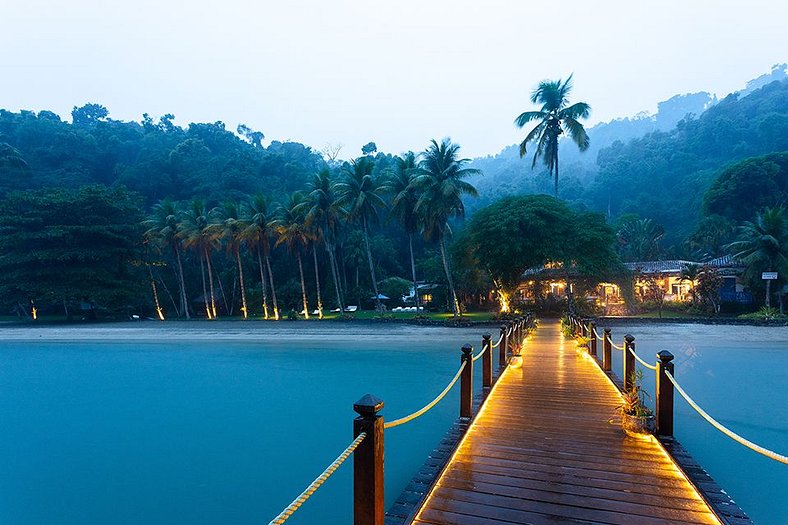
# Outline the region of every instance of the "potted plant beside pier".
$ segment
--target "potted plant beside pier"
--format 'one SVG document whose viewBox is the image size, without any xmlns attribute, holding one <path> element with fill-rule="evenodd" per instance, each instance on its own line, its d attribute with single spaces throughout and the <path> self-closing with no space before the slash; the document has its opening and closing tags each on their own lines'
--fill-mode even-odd
<svg viewBox="0 0 788 525">
<path fill-rule="evenodd" d="M 632 374 L 631 387 L 622 394 L 623 402 L 618 408 L 621 418 L 622 427 L 626 434 L 632 437 L 643 439 L 651 435 L 655 429 L 655 419 L 653 411 L 644 404 L 645 399 L 647 395 L 642 389 L 642 372 L 638 370 Z"/>
<path fill-rule="evenodd" d="M 586 351 L 588 350 L 588 346 L 590 342 L 590 338 L 581 335 L 577 335 L 575 338 L 576 343 L 578 351 L 579 350 Z"/>
</svg>

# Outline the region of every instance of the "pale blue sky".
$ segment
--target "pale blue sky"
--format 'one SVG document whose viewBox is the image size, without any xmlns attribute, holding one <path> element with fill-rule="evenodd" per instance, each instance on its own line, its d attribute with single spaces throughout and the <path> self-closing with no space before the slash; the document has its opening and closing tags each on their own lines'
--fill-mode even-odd
<svg viewBox="0 0 788 525">
<path fill-rule="evenodd" d="M 8 109 L 50 109 L 69 119 L 71 107 L 91 101 L 107 105 L 113 118 L 139 121 L 144 111 L 154 116 L 173 112 L 177 123 L 223 120 L 232 130 L 240 121 L 264 132 L 268 140 L 299 140 L 320 150 L 326 143 L 344 143 L 341 158 L 358 154 L 361 144 L 373 139 L 383 151 L 421 150 L 432 137 L 452 136 L 469 156 L 494 153 L 523 136 L 511 123 L 518 113 L 530 107 L 527 96 L 539 80 L 575 74 L 574 99 L 588 101 L 593 107 L 591 123 L 656 109 L 656 103 L 676 93 L 705 90 L 722 95 L 743 87 L 745 81 L 788 59 L 788 3 L 777 1 L 560 1 L 536 3 L 520 1 L 410 0 L 364 2 L 357 0 L 296 0 L 275 2 L 243 0 L 138 0 L 131 2 L 102 0 L 0 0 L 3 28 L 0 32 L 0 107 Z"/>
</svg>

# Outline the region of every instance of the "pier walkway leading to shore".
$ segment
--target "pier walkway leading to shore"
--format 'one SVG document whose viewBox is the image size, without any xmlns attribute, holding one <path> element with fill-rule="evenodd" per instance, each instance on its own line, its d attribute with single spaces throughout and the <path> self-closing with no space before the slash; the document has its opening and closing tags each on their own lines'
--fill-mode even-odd
<svg viewBox="0 0 788 525">
<path fill-rule="evenodd" d="M 621 402 L 619 391 L 586 353 L 577 351 L 573 342 L 562 337 L 558 320 L 547 320 L 526 341 L 522 355 L 522 368 L 508 367 L 496 383 L 454 454 L 420 508 L 413 523 L 438 525 L 579 523 L 610 524 L 711 524 L 720 522 L 700 495 L 655 439 L 641 440 L 626 436 L 617 422 L 616 408 Z"/>
</svg>

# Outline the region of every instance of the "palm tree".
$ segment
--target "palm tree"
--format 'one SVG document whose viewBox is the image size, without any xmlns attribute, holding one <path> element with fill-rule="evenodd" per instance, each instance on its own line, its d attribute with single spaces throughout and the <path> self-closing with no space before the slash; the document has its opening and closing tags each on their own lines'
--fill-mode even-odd
<svg viewBox="0 0 788 525">
<path fill-rule="evenodd" d="M 540 110 L 523 112 L 515 119 L 515 123 L 520 129 L 532 121 L 538 121 L 537 125 L 530 131 L 520 145 L 520 157 L 525 156 L 527 143 L 536 142 L 536 150 L 533 157 L 532 168 L 536 165 L 537 159 L 541 157 L 554 179 L 555 197 L 558 198 L 558 149 L 560 136 L 566 131 L 582 152 L 588 149 L 590 140 L 583 126 L 578 120 L 588 118 L 591 107 L 586 103 L 580 102 L 569 105 L 568 95 L 572 88 L 572 74 L 564 81 L 543 80 L 533 92 L 530 99 L 533 104 L 541 104 Z"/>
<path fill-rule="evenodd" d="M 661 249 L 659 243 L 665 233 L 664 228 L 650 219 L 646 218 L 644 219 L 636 219 L 627 221 L 622 225 L 617 234 L 619 241 L 622 245 L 625 260 L 634 261 L 644 261 L 656 259 L 660 255 Z"/>
<path fill-rule="evenodd" d="M 365 156 L 346 164 L 343 168 L 345 176 L 343 180 L 335 185 L 339 196 L 339 203 L 344 206 L 347 211 L 349 221 L 361 223 L 369 266 L 377 311 L 383 310 L 376 278 L 369 240 L 369 224 L 378 221 L 378 210 L 386 206 L 380 195 L 381 191 L 381 185 L 373 176 L 374 162 Z"/>
<path fill-rule="evenodd" d="M 420 227 L 419 215 L 415 209 L 419 198 L 419 193 L 415 183 L 416 178 L 417 158 L 413 152 L 409 152 L 401 157 L 395 158 L 395 164 L 383 185 L 383 189 L 392 195 L 392 206 L 391 213 L 400 223 L 407 233 L 409 242 L 409 250 L 416 307 L 420 306 L 413 248 L 413 237 Z"/>
<path fill-rule="evenodd" d="M 178 234 L 180 228 L 179 221 L 179 210 L 177 204 L 169 199 L 164 199 L 153 206 L 151 215 L 142 223 L 146 228 L 145 237 L 159 244 L 159 246 L 171 249 L 176 262 L 176 276 L 178 280 L 179 292 L 180 312 L 185 313 L 186 318 L 190 320 L 190 315 L 186 293 L 181 254 L 182 250 L 182 244 Z"/>
<path fill-rule="evenodd" d="M 680 279 L 680 283 L 687 281 L 691 282 L 692 303 L 696 304 L 696 296 L 695 287 L 702 270 L 701 265 L 693 263 L 686 263 L 681 270 Z"/>
<path fill-rule="evenodd" d="M 215 248 L 216 241 L 211 238 L 209 212 L 204 203 L 199 199 L 192 199 L 188 209 L 182 213 L 179 235 L 182 239 L 184 248 L 193 249 L 198 253 L 202 280 L 203 296 L 207 318 L 212 319 L 217 318 L 217 313 L 214 289 L 211 256 L 211 251 Z M 206 266 L 208 275 L 206 288 Z"/>
<path fill-rule="evenodd" d="M 479 196 L 474 186 L 463 180 L 469 176 L 482 173 L 477 169 L 463 167 L 471 160 L 458 158 L 459 144 L 451 144 L 451 139 L 445 138 L 438 144 L 434 139 L 422 155 L 422 159 L 415 171 L 416 177 L 412 184 L 422 192 L 415 205 L 415 209 L 422 219 L 425 238 L 439 244 L 454 314 L 456 317 L 461 314 L 446 252 L 445 239 L 452 232 L 448 222 L 451 218 L 464 218 L 465 210 L 462 200 L 463 195 Z"/>
<path fill-rule="evenodd" d="M 303 200 L 305 196 L 300 192 L 296 192 L 291 195 L 288 204 L 279 207 L 277 219 L 272 223 L 278 234 L 276 245 L 284 244 L 290 254 L 296 257 L 298 265 L 301 284 L 304 317 L 309 320 L 309 313 L 305 283 L 302 263 L 301 252 L 308 244 L 310 239 L 309 232 L 305 224 Z"/>
<path fill-rule="evenodd" d="M 746 272 L 752 280 L 760 277 L 761 272 L 771 272 L 776 271 L 784 274 L 788 269 L 788 227 L 785 216 L 785 207 L 779 206 L 765 209 L 757 215 L 756 220 L 752 222 L 748 221 L 739 227 L 738 239 L 727 246 L 734 258 L 739 260 L 747 266 Z M 765 304 L 767 308 L 771 307 L 771 280 L 766 280 L 766 291 Z"/>
<path fill-rule="evenodd" d="M 267 201 L 264 195 L 258 193 L 252 197 L 245 207 L 244 211 L 246 226 L 241 235 L 247 245 L 254 249 L 257 255 L 259 269 L 262 287 L 264 318 L 269 319 L 269 312 L 266 285 L 266 270 L 271 288 L 273 305 L 273 316 L 276 321 L 280 318 L 275 289 L 270 263 L 270 253 L 271 219 L 268 215 Z"/>
<path fill-rule="evenodd" d="M 245 283 L 240 249 L 243 238 L 242 234 L 247 225 L 241 215 L 239 207 L 237 203 L 232 201 L 227 201 L 220 207 L 214 208 L 211 212 L 211 226 L 212 238 L 216 240 L 223 240 L 226 244 L 228 250 L 234 257 L 238 267 L 241 298 L 242 305 L 241 309 L 244 319 L 248 319 L 248 308 L 246 298 Z"/>
<path fill-rule="evenodd" d="M 313 229 L 316 237 L 323 240 L 325 248 L 328 253 L 338 306 L 344 312 L 344 303 L 342 297 L 342 288 L 339 277 L 339 270 L 336 260 L 334 242 L 338 234 L 341 219 L 344 215 L 344 211 L 339 204 L 335 184 L 328 169 L 324 169 L 314 175 L 312 179 L 308 184 L 308 210 L 306 214 L 306 224 Z"/>
</svg>

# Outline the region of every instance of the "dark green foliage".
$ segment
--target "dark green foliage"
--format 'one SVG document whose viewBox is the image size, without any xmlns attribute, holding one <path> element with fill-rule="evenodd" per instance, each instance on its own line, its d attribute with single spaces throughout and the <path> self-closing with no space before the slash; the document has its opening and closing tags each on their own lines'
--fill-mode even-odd
<svg viewBox="0 0 788 525">
<path fill-rule="evenodd" d="M 601 278 L 611 275 L 618 270 L 618 258 L 614 250 L 615 238 L 612 230 L 598 214 L 574 211 L 561 201 L 545 195 L 532 196 L 507 197 L 477 212 L 469 223 L 468 232 L 477 260 L 504 289 L 510 290 L 518 283 L 523 272 L 527 269 L 541 266 L 548 263 L 562 263 L 583 275 L 591 275 Z"/>
<path fill-rule="evenodd" d="M 704 210 L 706 214 L 715 214 L 738 222 L 752 219 L 762 208 L 788 202 L 788 151 L 754 158 L 749 158 L 730 166 L 723 170 L 704 196 Z"/>
<path fill-rule="evenodd" d="M 110 189 L 102 186 L 89 186 L 76 190 L 54 189 L 13 193 L 0 203 L 0 297 L 7 302 L 35 300 L 37 304 L 83 301 L 93 302 L 102 307 L 115 308 L 138 304 L 146 296 L 142 290 L 145 280 L 138 262 L 141 235 L 140 224 L 141 216 L 138 197 L 121 188 Z"/>
</svg>

